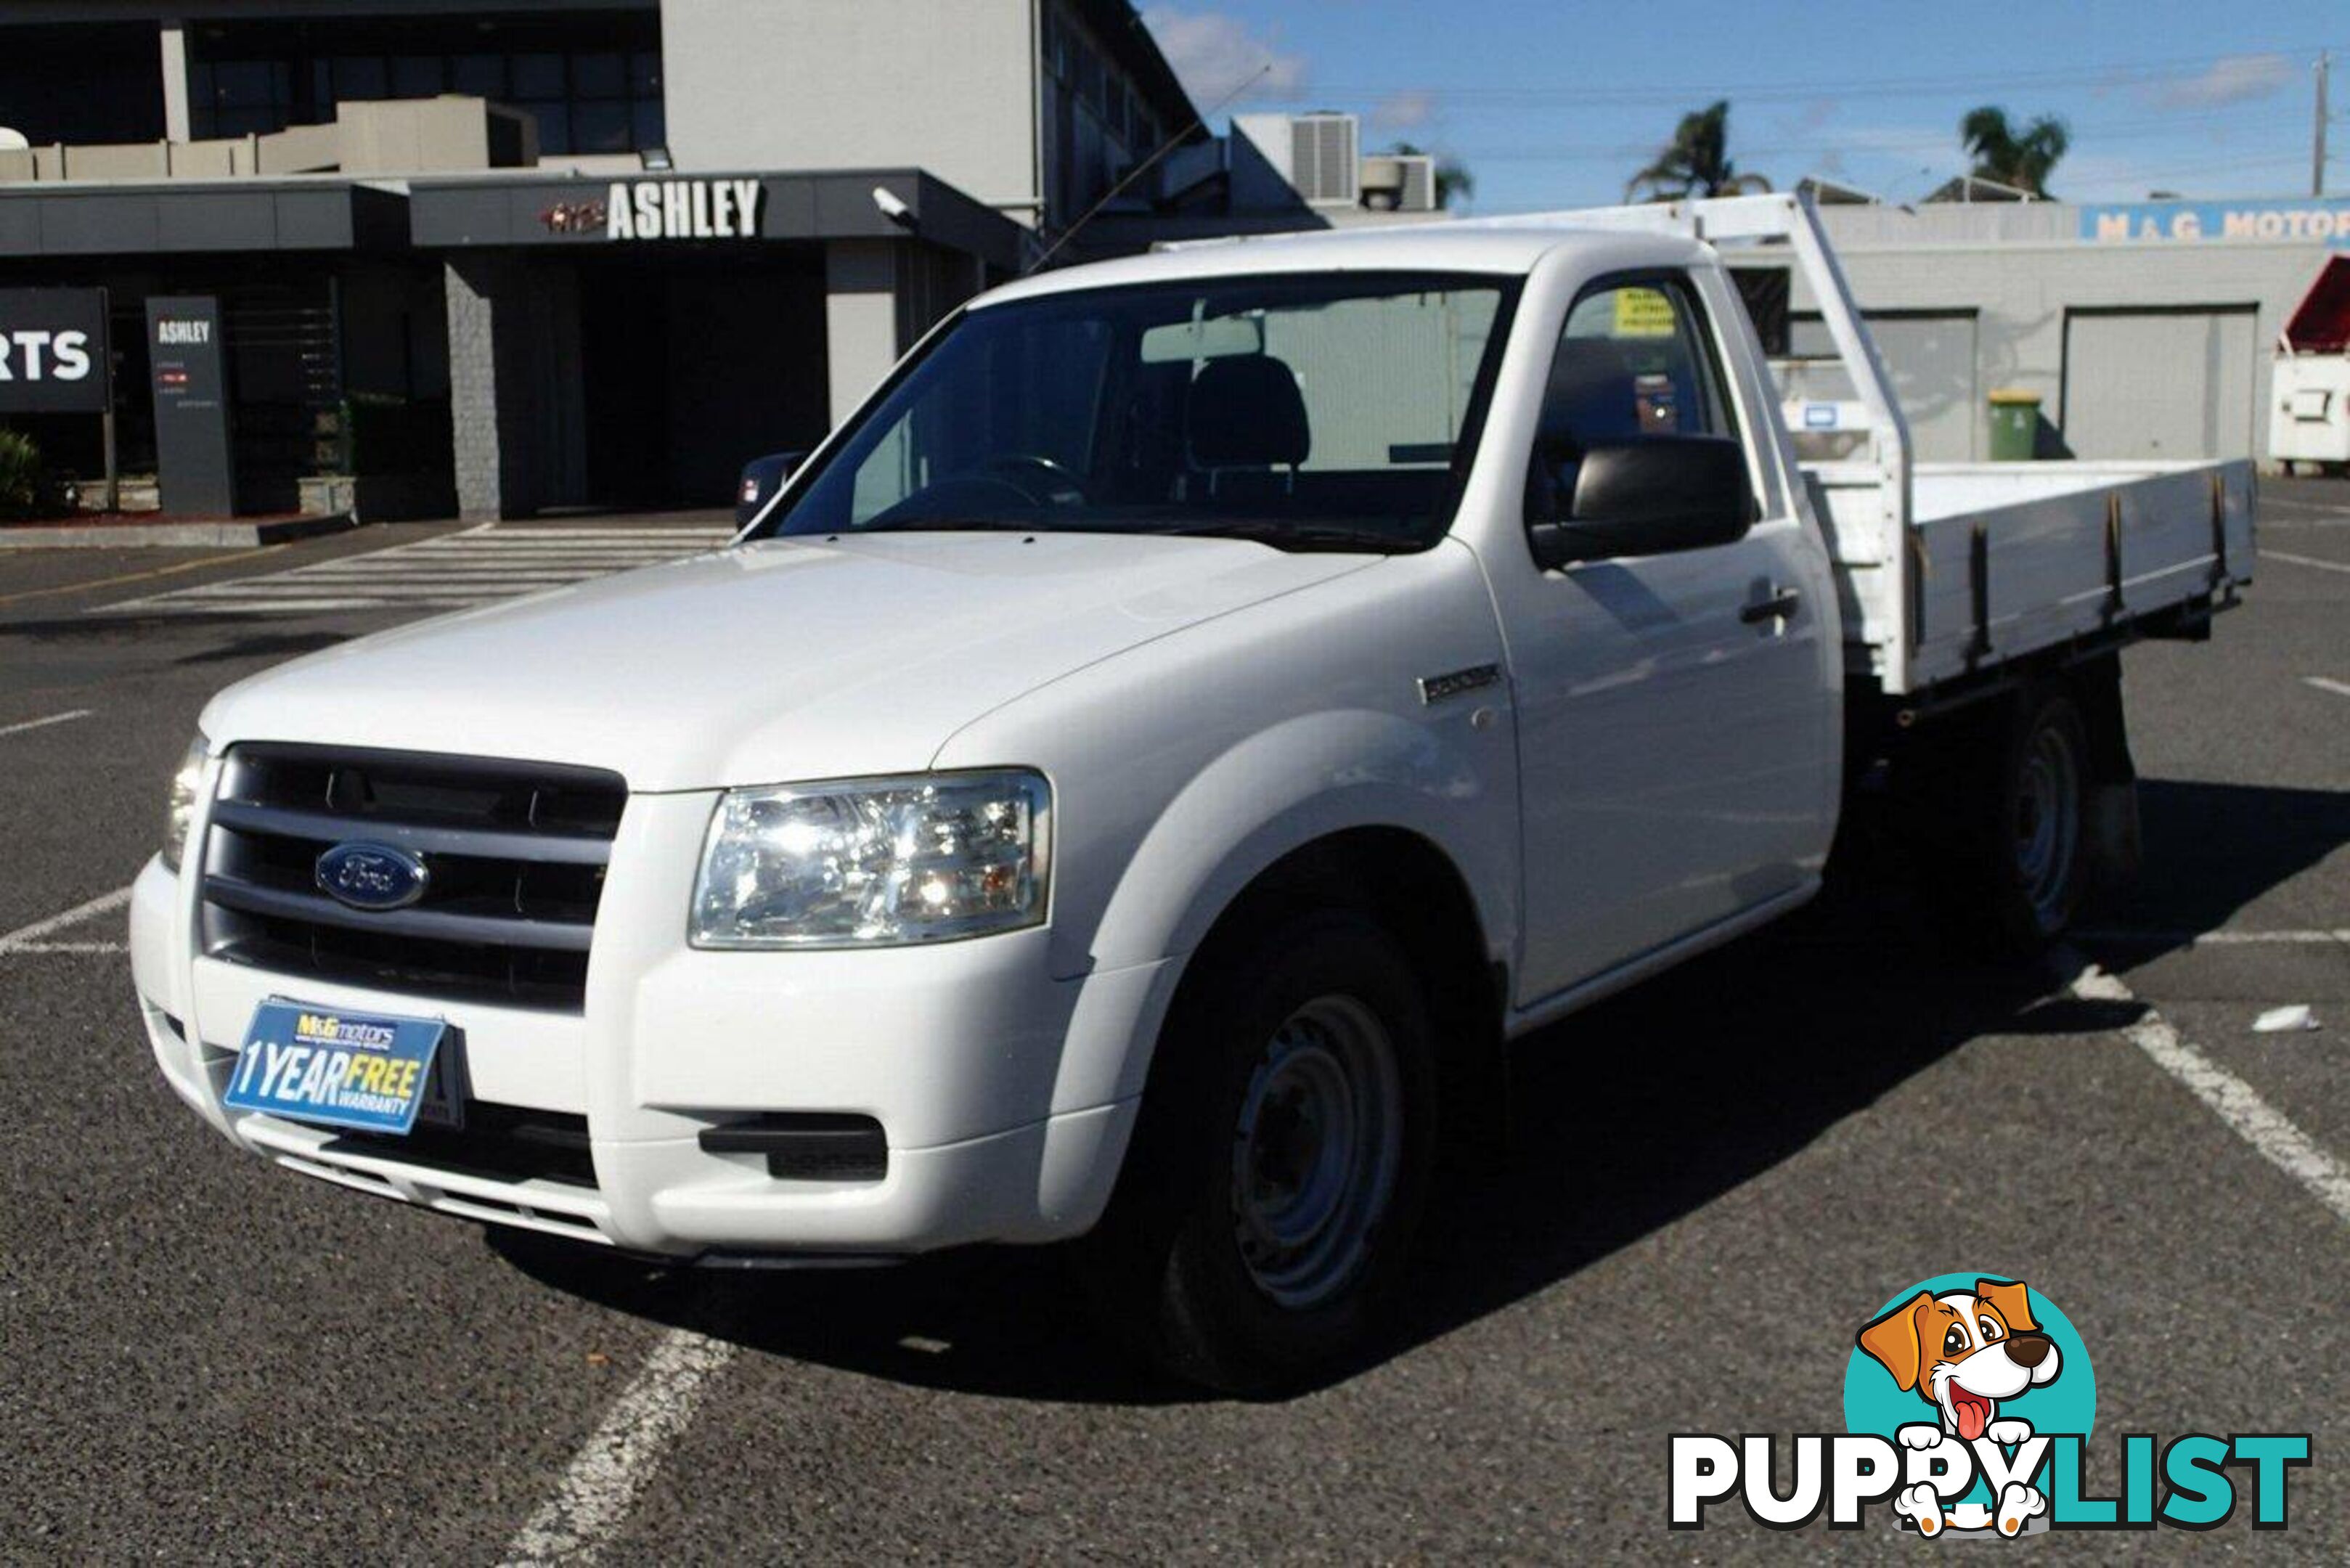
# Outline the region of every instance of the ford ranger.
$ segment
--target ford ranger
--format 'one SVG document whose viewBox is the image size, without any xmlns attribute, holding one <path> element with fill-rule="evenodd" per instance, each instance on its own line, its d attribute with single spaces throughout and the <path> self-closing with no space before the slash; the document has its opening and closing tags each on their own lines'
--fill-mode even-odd
<svg viewBox="0 0 2350 1568">
<path fill-rule="evenodd" d="M 458 1216 L 681 1263 L 880 1262 L 960 1245 L 1074 1240 L 1108 1314 L 1180 1372 L 1223 1388 L 1276 1387 L 1357 1348 L 1396 1293 L 1440 1163 L 1486 1108 L 1503 1043 L 1798 908 L 1815 894 L 1854 780 L 1917 779 L 1953 850 L 1948 890 L 1983 929 L 2028 943 L 2062 929 L 2097 866 L 2127 860 L 2135 818 L 2116 656 L 2134 638 L 2199 636 L 2251 576 L 2251 472 L 2244 462 L 1923 465 L 1815 215 L 1802 200 L 1765 197 L 1194 246 L 1024 278 L 955 310 L 716 553 L 361 639 L 250 679 L 213 699 L 172 790 L 166 845 L 137 881 L 130 919 L 137 995 L 164 1080 L 229 1141 L 311 1178 Z M 1794 270 L 1836 344 L 1848 397 L 1788 402 L 1724 258 Z"/>
</svg>

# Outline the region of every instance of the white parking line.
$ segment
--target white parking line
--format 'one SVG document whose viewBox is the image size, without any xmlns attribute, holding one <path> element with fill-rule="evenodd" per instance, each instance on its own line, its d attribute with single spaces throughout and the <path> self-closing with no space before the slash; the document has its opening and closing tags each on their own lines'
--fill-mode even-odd
<svg viewBox="0 0 2350 1568">
<path fill-rule="evenodd" d="M 715 526 L 654 530 L 594 529 L 515 533 L 487 525 L 363 553 L 334 556 L 271 573 L 224 579 L 111 604 L 91 613 L 138 613 L 160 616 L 296 615 L 395 608 L 416 611 L 471 607 L 707 552 L 724 544 L 731 534 Z"/>
<path fill-rule="evenodd" d="M 0 955 L 19 951 L 36 950 L 43 939 L 54 932 L 121 907 L 129 903 L 132 889 L 127 886 L 57 914 L 26 925 L 0 937 Z"/>
<path fill-rule="evenodd" d="M 2350 573 L 2350 564 L 2310 557 L 2267 549 L 2260 551 L 2261 559 L 2275 560 L 2303 566 L 2337 573 Z"/>
<path fill-rule="evenodd" d="M 2350 944 L 2350 929 L 2218 930 L 2200 932 L 2106 929 L 2075 931 L 2076 940 L 2095 943 L 2129 943 L 2173 946 L 2302 945 Z"/>
<path fill-rule="evenodd" d="M 94 711 L 76 710 L 0 727 L 0 737 L 71 722 L 91 716 Z"/>
<path fill-rule="evenodd" d="M 2323 677 L 2304 677 L 2304 683 L 2317 689 L 2345 697 L 2350 697 L 2350 684 Z"/>
<path fill-rule="evenodd" d="M 605 1417 L 567 1468 L 557 1489 L 509 1541 L 502 1562 L 505 1568 L 527 1564 L 593 1561 L 617 1535 L 639 1493 L 658 1469 L 666 1448 L 685 1429 L 711 1379 L 734 1357 L 738 1347 L 685 1329 L 671 1329 L 656 1345 L 642 1369 L 614 1400 Z"/>
<path fill-rule="evenodd" d="M 2344 1222 L 2350 1222 L 2350 1171 L 2267 1102 L 2250 1085 L 2210 1060 L 2151 1010 L 2122 1033 L 2183 1085 L 2264 1158 L 2299 1183 Z M 2072 995 L 2084 1001 L 2137 1002 L 2124 983 L 2069 949 L 2059 949 L 2054 956 L 2059 977 Z"/>
<path fill-rule="evenodd" d="M 2350 519 L 2350 509 L 2324 503 L 2315 502 L 2298 497 L 2280 495 L 2272 493 L 2260 496 L 2258 505 L 2263 511 L 2277 507 L 2310 512 L 2324 516 L 2339 517 Z"/>
</svg>

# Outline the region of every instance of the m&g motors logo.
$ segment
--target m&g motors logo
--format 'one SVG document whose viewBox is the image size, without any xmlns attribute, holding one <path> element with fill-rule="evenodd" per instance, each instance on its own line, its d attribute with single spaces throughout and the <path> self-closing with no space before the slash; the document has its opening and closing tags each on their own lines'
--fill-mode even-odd
<svg viewBox="0 0 2350 1568">
<path fill-rule="evenodd" d="M 1784 1465 L 1773 1435 L 1674 1434 L 1670 1441 L 1670 1527 L 1702 1529 L 1708 1507 L 1737 1501 L 1755 1521 L 1773 1528 L 1858 1529 L 1872 1504 L 1898 1529 L 1920 1536 L 2015 1537 L 2051 1530 L 2217 1529 L 2246 1505 L 2254 1530 L 2287 1526 L 2289 1470 L 2312 1462 L 2308 1434 L 2183 1435 L 2161 1443 L 2152 1433 L 2122 1437 L 2118 1496 L 2088 1496 L 2083 1485 L 2083 1457 L 2096 1413 L 2095 1384 L 2087 1351 L 2065 1314 L 2022 1281 L 1961 1272 L 1930 1278 L 1898 1293 L 1856 1330 L 1845 1373 L 1845 1434 L 1795 1434 Z"/>
</svg>

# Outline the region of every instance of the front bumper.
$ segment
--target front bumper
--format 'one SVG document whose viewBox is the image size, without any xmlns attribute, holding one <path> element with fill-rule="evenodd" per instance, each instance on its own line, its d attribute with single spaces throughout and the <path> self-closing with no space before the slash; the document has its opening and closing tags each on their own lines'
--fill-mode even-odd
<svg viewBox="0 0 2350 1568">
<path fill-rule="evenodd" d="M 933 947 L 851 952 L 702 952 L 687 946 L 684 927 L 694 865 L 713 795 L 637 795 L 615 841 L 579 1013 L 556 1013 L 387 992 L 229 963 L 197 952 L 196 883 L 151 862 L 135 883 L 130 919 L 133 970 L 153 1054 L 172 1089 L 227 1137 L 294 1170 L 447 1212 L 655 1253 L 910 1253 L 976 1241 L 1042 1242 L 1083 1233 L 1106 1205 L 1138 1108 L 1139 1064 L 1157 1030 L 1177 968 L 1169 961 L 1063 980 L 1050 975 L 1045 929 Z M 446 1017 L 459 1035 L 471 1099 L 585 1122 L 593 1180 L 495 1172 L 221 1105 L 228 1074 L 255 1004 L 276 994 L 342 1010 Z M 773 1177 L 761 1156 L 709 1152 L 698 1141 L 702 1129 L 775 1111 L 847 1113 L 877 1118 L 889 1144 L 886 1173 L 877 1180 L 830 1181 Z"/>
</svg>

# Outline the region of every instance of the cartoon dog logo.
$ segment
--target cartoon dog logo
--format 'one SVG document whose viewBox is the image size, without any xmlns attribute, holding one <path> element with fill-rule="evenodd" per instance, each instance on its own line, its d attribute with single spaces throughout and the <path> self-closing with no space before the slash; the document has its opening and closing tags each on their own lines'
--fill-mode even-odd
<svg viewBox="0 0 2350 1568">
<path fill-rule="evenodd" d="M 1949 1437 L 1971 1444 L 1985 1437 L 2006 1448 L 2021 1443 L 2033 1435 L 2030 1422 L 1999 1416 L 1999 1403 L 2054 1381 L 2062 1367 L 2061 1353 L 2032 1316 L 2027 1286 L 2022 1282 L 1979 1278 L 1973 1291 L 1920 1292 L 1858 1330 L 1856 1346 L 1886 1368 L 1904 1392 L 1914 1392 L 1938 1413 L 1938 1422 L 1903 1425 L 1895 1435 L 1904 1448 L 1927 1450 Z M 1992 1517 L 2001 1534 L 2012 1537 L 2033 1516 L 2046 1512 L 2047 1502 L 2035 1487 L 2011 1483 L 1997 1499 Z M 1918 1484 L 1896 1496 L 1894 1507 L 1929 1538 L 1950 1522 L 1931 1485 Z"/>
</svg>

